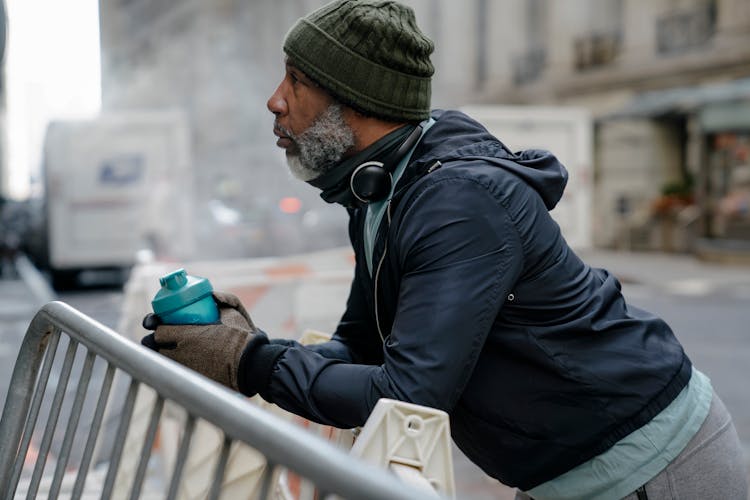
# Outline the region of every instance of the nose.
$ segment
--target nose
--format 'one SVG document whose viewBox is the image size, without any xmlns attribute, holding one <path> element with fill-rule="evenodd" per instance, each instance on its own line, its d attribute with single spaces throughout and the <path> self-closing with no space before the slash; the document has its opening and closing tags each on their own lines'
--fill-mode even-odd
<svg viewBox="0 0 750 500">
<path fill-rule="evenodd" d="M 286 114 L 287 110 L 287 104 L 282 94 L 281 83 L 270 97 L 267 102 L 267 107 L 269 111 L 275 115 L 281 115 Z"/>
</svg>

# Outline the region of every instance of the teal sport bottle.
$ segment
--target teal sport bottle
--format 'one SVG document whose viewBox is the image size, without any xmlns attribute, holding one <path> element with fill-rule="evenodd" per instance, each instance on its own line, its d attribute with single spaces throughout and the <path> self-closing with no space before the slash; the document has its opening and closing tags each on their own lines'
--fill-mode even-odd
<svg viewBox="0 0 750 500">
<path fill-rule="evenodd" d="M 214 323 L 219 320 L 219 313 L 218 308 L 212 296 L 213 289 L 211 283 L 205 278 L 187 275 L 185 269 L 181 268 L 160 278 L 161 288 L 154 297 L 151 303 L 154 313 L 161 319 L 162 323 L 175 325 L 186 324 L 205 324 Z"/>
</svg>

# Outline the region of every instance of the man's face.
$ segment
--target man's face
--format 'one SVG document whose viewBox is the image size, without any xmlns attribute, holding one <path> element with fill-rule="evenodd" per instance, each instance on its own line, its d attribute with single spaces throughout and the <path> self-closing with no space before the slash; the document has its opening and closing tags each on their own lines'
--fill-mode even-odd
<svg viewBox="0 0 750 500">
<path fill-rule="evenodd" d="M 277 145 L 285 149 L 288 163 L 293 174 L 303 180 L 310 180 L 326 172 L 341 161 L 344 155 L 354 144 L 354 134 L 344 119 L 342 107 L 324 90 L 288 61 L 284 78 L 268 101 L 267 107 L 275 115 L 274 134 L 278 137 Z"/>
</svg>

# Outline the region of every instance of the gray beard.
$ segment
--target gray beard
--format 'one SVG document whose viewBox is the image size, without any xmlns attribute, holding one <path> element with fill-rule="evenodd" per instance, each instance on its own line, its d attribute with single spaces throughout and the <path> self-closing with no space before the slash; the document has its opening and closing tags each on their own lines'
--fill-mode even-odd
<svg viewBox="0 0 750 500">
<path fill-rule="evenodd" d="M 345 153 L 353 147 L 355 143 L 354 131 L 344 121 L 342 105 L 332 104 L 314 120 L 310 127 L 296 137 L 284 131 L 292 140 L 295 147 L 287 152 L 286 157 L 289 168 L 293 176 L 303 181 L 308 181 L 316 178 L 328 172 L 342 160 Z"/>
</svg>

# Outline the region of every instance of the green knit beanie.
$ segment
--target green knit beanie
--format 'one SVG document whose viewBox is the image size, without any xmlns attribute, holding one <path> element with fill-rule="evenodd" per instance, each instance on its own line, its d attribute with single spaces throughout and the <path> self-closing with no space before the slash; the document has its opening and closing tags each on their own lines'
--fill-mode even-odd
<svg viewBox="0 0 750 500">
<path fill-rule="evenodd" d="M 430 57 L 435 45 L 418 29 L 413 9 L 394 1 L 354 0 L 336 0 L 298 20 L 287 35 L 284 44 L 284 50 L 292 63 L 343 103 L 372 116 L 395 121 L 419 121 L 429 117 L 431 93 L 431 77 L 434 72 Z"/>
</svg>

